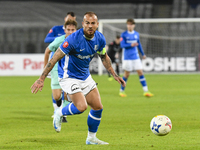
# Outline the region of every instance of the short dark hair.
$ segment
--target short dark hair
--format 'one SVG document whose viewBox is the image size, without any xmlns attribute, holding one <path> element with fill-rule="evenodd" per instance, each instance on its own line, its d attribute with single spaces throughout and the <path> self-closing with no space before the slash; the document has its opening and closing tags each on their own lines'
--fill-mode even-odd
<svg viewBox="0 0 200 150">
<path fill-rule="evenodd" d="M 74 12 L 68 12 L 67 15 L 72 15 L 70 16 L 75 17 L 76 16 Z"/>
<path fill-rule="evenodd" d="M 65 29 L 67 25 L 74 25 L 77 30 L 77 22 L 74 20 L 69 19 L 69 20 L 66 21 L 64 25 Z"/>
<path fill-rule="evenodd" d="M 116 35 L 116 39 L 120 39 L 120 35 Z"/>
<path fill-rule="evenodd" d="M 135 23 L 134 19 L 130 18 L 128 19 L 127 19 L 126 23 L 128 23 L 135 24 Z"/>
<path fill-rule="evenodd" d="M 98 17 L 94 12 L 90 11 L 88 13 L 87 11 L 84 15 L 84 16 L 87 15 L 92 16 L 95 15 L 98 19 Z"/>
</svg>

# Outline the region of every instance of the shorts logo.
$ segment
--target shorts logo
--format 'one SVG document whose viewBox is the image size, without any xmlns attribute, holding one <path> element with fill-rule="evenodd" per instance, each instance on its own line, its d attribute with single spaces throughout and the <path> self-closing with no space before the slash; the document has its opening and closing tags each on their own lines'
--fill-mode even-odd
<svg viewBox="0 0 200 150">
<path fill-rule="evenodd" d="M 71 87 L 71 90 L 72 92 L 80 88 L 79 87 L 77 84 L 73 84 Z"/>
<path fill-rule="evenodd" d="M 54 31 L 51 29 L 50 28 L 49 33 L 52 33 Z"/>
<path fill-rule="evenodd" d="M 67 48 L 69 44 L 67 43 L 69 42 L 64 42 L 63 47 L 66 48 Z"/>
</svg>

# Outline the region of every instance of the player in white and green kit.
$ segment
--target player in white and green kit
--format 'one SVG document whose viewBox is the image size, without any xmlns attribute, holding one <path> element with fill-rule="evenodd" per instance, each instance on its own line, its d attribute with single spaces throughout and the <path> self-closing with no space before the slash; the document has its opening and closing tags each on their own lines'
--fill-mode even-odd
<svg viewBox="0 0 200 150">
<path fill-rule="evenodd" d="M 61 45 L 65 38 L 71 34 L 76 31 L 77 26 L 77 22 L 73 20 L 69 20 L 65 22 L 64 27 L 65 28 L 64 30 L 66 34 L 56 38 L 55 39 L 46 49 L 45 52 L 44 61 L 44 65 L 45 67 L 48 61 L 49 57 L 49 56 L 51 52 L 55 52 L 60 45 Z M 51 73 L 51 86 L 53 99 L 57 102 L 53 103 L 54 109 L 55 110 L 57 108 L 62 106 L 62 102 L 64 95 L 58 81 L 58 63 L 56 63 L 56 64 L 52 70 Z M 63 101 L 66 103 L 67 103 L 67 101 Z M 66 98 L 66 95 L 65 96 Z"/>
</svg>

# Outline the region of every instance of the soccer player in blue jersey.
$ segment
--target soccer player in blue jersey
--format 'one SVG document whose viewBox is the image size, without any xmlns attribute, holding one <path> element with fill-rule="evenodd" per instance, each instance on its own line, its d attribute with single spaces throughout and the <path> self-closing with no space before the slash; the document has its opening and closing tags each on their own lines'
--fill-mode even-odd
<svg viewBox="0 0 200 150">
<path fill-rule="evenodd" d="M 96 135 L 101 120 L 103 108 L 101 101 L 100 95 L 95 82 L 92 77 L 89 71 L 89 64 L 92 59 L 96 53 L 99 55 L 105 68 L 109 71 L 116 81 L 124 86 L 126 85 L 125 81 L 117 75 L 112 67 L 110 59 L 106 52 L 105 48 L 106 44 L 105 38 L 102 33 L 97 31 L 98 25 L 99 25 L 97 15 L 93 12 L 86 12 L 84 16 L 82 24 L 83 28 L 80 29 L 67 37 L 55 53 L 52 58 L 47 64 L 41 76 L 35 82 L 31 87 L 31 92 L 36 93 L 43 88 L 44 81 L 50 71 L 58 60 L 59 62 L 59 82 L 63 91 L 69 94 L 69 98 L 73 101 L 64 108 L 58 108 L 55 112 L 53 121 L 53 125 L 56 131 L 59 132 L 61 131 L 61 123 L 62 117 L 66 115 L 70 115 L 81 114 L 86 110 L 89 104 L 91 109 L 89 113 L 87 121 L 88 129 L 88 135 L 86 139 L 86 144 L 94 144 L 103 145 L 109 143 L 99 140 Z"/>
<path fill-rule="evenodd" d="M 58 25 L 53 27 L 49 30 L 49 32 L 45 38 L 44 42 L 47 43 L 49 43 L 53 42 L 55 38 L 61 36 L 61 35 L 65 35 L 64 26 L 62 25 Z M 74 12 L 68 12 L 65 18 L 64 17 L 64 22 L 65 22 L 70 19 L 71 20 L 76 20 L 76 17 Z"/>
<path fill-rule="evenodd" d="M 64 102 L 66 103 L 65 99 L 68 99 L 63 97 L 65 96 L 66 97 L 66 93 L 65 95 L 63 91 L 61 96 L 60 92 L 60 88 L 61 90 L 58 80 L 58 64 L 56 64 L 52 70 L 50 74 L 51 74 L 51 82 L 52 96 L 52 100 L 54 109 L 61 106 Z M 51 28 L 44 41 L 45 43 L 49 43 L 53 42 L 55 38 L 59 37 L 66 34 L 65 26 L 61 25 L 59 25 Z M 73 12 L 68 12 L 65 18 L 64 19 L 65 23 L 68 20 L 75 20 L 76 18 L 75 13 Z M 47 50 L 46 48 L 45 54 L 49 56 L 49 49 Z M 66 117 L 63 117 L 63 122 L 67 122 Z M 50 57 L 51 59 L 54 53 L 54 52 L 51 52 Z M 55 44 L 55 43 L 48 46 L 53 47 Z M 44 63 L 45 67 L 48 60 Z M 45 60 L 47 58 L 46 56 Z"/>
<path fill-rule="evenodd" d="M 131 71 L 136 70 L 139 76 L 139 79 L 144 91 L 143 95 L 147 97 L 150 97 L 154 95 L 148 90 L 148 89 L 145 77 L 144 77 L 142 65 L 139 55 L 138 50 L 138 48 L 144 60 L 146 57 L 142 48 L 140 41 L 139 33 L 134 30 L 135 26 L 135 21 L 132 19 L 127 19 L 127 31 L 126 31 L 121 34 L 121 40 L 120 44 L 123 49 L 122 56 L 122 68 L 124 71 L 123 79 L 126 83 L 127 81 Z M 121 97 L 125 97 L 127 96 L 125 92 L 125 87 L 121 86 L 119 94 Z"/>
<path fill-rule="evenodd" d="M 59 37 L 55 38 L 55 40 L 51 43 L 49 45 L 46 49 L 45 52 L 44 61 L 44 65 L 45 67 L 49 59 L 49 56 L 51 52 L 55 52 L 62 43 L 66 37 L 67 37 L 71 34 L 76 31 L 77 27 L 77 22 L 74 20 L 67 20 L 64 25 L 64 27 L 65 35 L 63 35 Z M 56 63 L 56 64 L 51 72 L 51 87 L 53 95 L 53 104 L 54 110 L 59 107 L 62 107 L 62 100 L 66 103 L 68 102 L 64 100 L 64 95 L 58 81 L 58 63 Z M 62 122 L 66 122 L 66 118 L 64 116 Z"/>
</svg>

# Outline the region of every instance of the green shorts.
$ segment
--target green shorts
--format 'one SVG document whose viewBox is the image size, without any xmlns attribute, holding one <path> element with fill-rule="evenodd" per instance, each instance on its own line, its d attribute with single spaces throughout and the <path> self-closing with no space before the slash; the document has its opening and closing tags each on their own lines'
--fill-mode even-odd
<svg viewBox="0 0 200 150">
<path fill-rule="evenodd" d="M 61 89 L 61 88 L 58 81 L 58 71 L 57 67 L 58 69 L 58 65 L 56 62 L 56 64 L 52 70 L 51 73 L 51 89 Z"/>
</svg>

